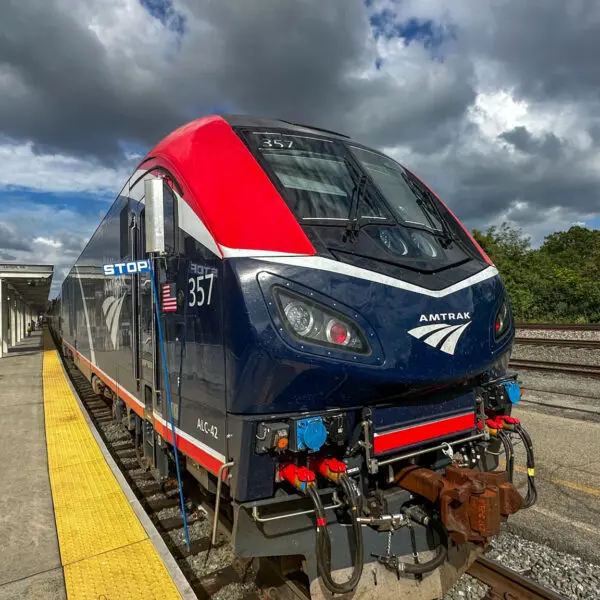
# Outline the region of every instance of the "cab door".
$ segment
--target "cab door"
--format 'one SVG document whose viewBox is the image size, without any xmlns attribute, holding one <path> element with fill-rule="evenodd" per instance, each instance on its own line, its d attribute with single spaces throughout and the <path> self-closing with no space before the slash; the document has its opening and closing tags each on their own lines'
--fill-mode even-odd
<svg viewBox="0 0 600 600">
<path fill-rule="evenodd" d="M 137 295 L 139 340 L 137 355 L 137 363 L 139 378 L 138 397 L 144 408 L 144 420 L 140 425 L 144 448 L 144 454 L 159 468 L 166 465 L 166 455 L 161 438 L 155 434 L 155 428 L 160 430 L 169 419 L 165 395 L 166 394 L 156 314 L 157 304 L 163 327 L 165 329 L 163 294 L 161 282 L 164 278 L 164 269 L 169 256 L 175 253 L 174 204 L 172 192 L 167 184 L 163 181 L 165 252 L 163 257 L 153 258 L 146 246 L 146 208 L 144 204 L 139 204 L 139 227 L 137 259 L 151 261 L 155 279 L 155 287 L 152 281 L 152 275 L 147 272 L 137 274 Z M 178 406 L 173 397 L 173 413 L 176 424 L 178 420 Z M 169 345 L 168 336 L 165 335 L 165 344 Z"/>
</svg>

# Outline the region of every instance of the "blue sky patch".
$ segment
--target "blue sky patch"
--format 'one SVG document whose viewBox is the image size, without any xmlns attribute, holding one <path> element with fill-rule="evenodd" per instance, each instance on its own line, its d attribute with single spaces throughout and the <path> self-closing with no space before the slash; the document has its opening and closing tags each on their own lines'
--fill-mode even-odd
<svg viewBox="0 0 600 600">
<path fill-rule="evenodd" d="M 93 194 L 85 193 L 65 193 L 35 192 L 29 189 L 12 187 L 11 188 L 0 191 L 0 215 L 5 211 L 9 211 L 25 204 L 36 204 L 50 206 L 57 209 L 68 209 L 76 211 L 79 215 L 96 215 L 100 212 L 106 211 L 116 197 L 116 193 Z"/>
<path fill-rule="evenodd" d="M 185 16 L 174 9 L 172 0 L 139 0 L 141 6 L 153 17 L 159 20 L 167 28 L 181 35 L 185 34 L 186 21 Z"/>
<path fill-rule="evenodd" d="M 600 217 L 589 220 L 585 222 L 585 227 L 589 229 L 600 229 Z"/>
<path fill-rule="evenodd" d="M 386 9 L 370 16 L 370 24 L 376 39 L 382 37 L 386 39 L 399 38 L 403 38 L 406 46 L 412 43 L 419 43 L 426 49 L 432 51 L 438 49 L 445 41 L 456 38 L 456 31 L 454 27 L 440 25 L 432 20 L 412 18 L 402 22 L 396 22 L 394 13 Z"/>
</svg>

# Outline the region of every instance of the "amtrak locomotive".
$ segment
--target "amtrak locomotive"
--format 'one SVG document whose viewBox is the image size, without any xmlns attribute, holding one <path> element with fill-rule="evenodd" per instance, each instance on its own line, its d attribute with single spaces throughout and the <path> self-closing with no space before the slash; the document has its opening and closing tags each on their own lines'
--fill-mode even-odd
<svg viewBox="0 0 600 600">
<path fill-rule="evenodd" d="M 387 156 L 337 133 L 284 121 L 240 116 L 210 116 L 187 124 L 166 137 L 142 160 L 65 279 L 51 324 L 66 354 L 90 380 L 95 390 L 112 399 L 115 416 L 130 428 L 151 466 L 166 477 L 173 466 L 174 450 L 166 397 L 170 391 L 179 459 L 207 493 L 215 494 L 216 513 L 226 507 L 233 522 L 233 543 L 238 557 L 285 557 L 286 571 L 298 570 L 314 597 L 439 599 L 510 514 L 535 502 L 532 449 L 528 435 L 510 411 L 521 395 L 515 375 L 506 370 L 515 332 L 509 302 L 495 266 L 444 203 L 412 172 Z M 524 439 L 530 472 L 525 498 L 512 483 L 512 439 Z M 498 455 L 506 454 L 506 470 L 499 469 Z"/>
</svg>

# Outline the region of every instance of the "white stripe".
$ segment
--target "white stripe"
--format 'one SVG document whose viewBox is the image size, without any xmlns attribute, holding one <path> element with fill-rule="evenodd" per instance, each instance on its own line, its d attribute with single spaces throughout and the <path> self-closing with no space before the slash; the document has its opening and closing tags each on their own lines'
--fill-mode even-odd
<svg viewBox="0 0 600 600">
<path fill-rule="evenodd" d="M 102 308 L 103 313 L 105 317 L 105 319 L 109 309 L 112 304 L 116 299 L 115 297 L 111 296 L 109 296 L 103 301 Z"/>
<path fill-rule="evenodd" d="M 113 346 L 116 350 L 117 346 L 117 337 L 119 329 L 120 314 L 122 309 L 122 307 L 126 294 L 124 294 L 118 302 L 118 307 L 114 315 L 113 320 L 111 324 L 111 338 Z"/>
<path fill-rule="evenodd" d="M 112 303 L 105 316 L 106 320 L 106 324 L 111 336 L 111 339 L 116 339 L 116 332 L 113 337 L 113 331 L 115 323 L 114 320 L 116 315 L 120 312 L 119 308 L 123 301 L 125 294 L 119 299 Z M 113 347 L 116 347 L 114 343 L 113 341 Z M 117 328 L 118 326 L 118 319 L 117 321 Z"/>
<path fill-rule="evenodd" d="M 115 380 L 109 376 L 101 369 L 95 366 L 96 370 L 97 370 L 108 380 L 114 384 L 119 391 L 119 393 L 123 393 L 137 404 L 144 410 L 144 405 L 139 399 L 129 392 L 119 384 Z"/>
<path fill-rule="evenodd" d="M 119 391 L 119 393 L 123 393 L 129 398 L 136 402 L 143 410 L 144 404 L 124 388 L 121 386 L 105 372 L 96 365 L 93 365 L 95 370 L 99 372 L 102 376 L 115 385 Z M 83 356 L 82 354 L 67 342 L 66 342 L 63 337 L 63 341 L 72 351 L 81 356 Z"/>
<path fill-rule="evenodd" d="M 253 258 L 268 257 L 278 257 L 282 258 L 289 257 L 305 257 L 310 258 L 310 256 L 305 254 L 291 253 L 265 250 L 245 249 L 238 249 L 230 248 L 220 244 L 219 246 L 224 258 L 234 258 L 249 257 Z"/>
<path fill-rule="evenodd" d="M 450 326 L 440 331 L 435 332 L 425 339 L 423 341 L 432 347 L 436 347 L 439 342 L 449 334 L 462 326 L 461 324 L 457 324 L 459 325 Z"/>
<path fill-rule="evenodd" d="M 208 446 L 177 427 L 175 427 L 176 434 L 207 453 L 223 463 L 226 462 L 225 456 L 220 453 L 216 450 Z M 171 425 L 166 422 L 159 414 L 153 411 L 153 417 L 171 432 L 172 432 Z"/>
<path fill-rule="evenodd" d="M 208 446 L 177 427 L 175 427 L 176 434 L 221 462 L 224 463 L 226 462 L 225 456 L 220 453 L 216 450 Z M 127 396 L 133 400 L 143 409 L 145 405 L 134 396 L 116 383 L 116 381 L 109 376 L 101 369 L 94 365 L 95 369 L 118 388 L 120 392 L 124 392 Z M 157 413 L 153 411 L 153 417 L 170 431 L 172 431 L 170 425 Z M 66 342 L 64 342 L 78 354 L 81 354 Z"/>
<path fill-rule="evenodd" d="M 494 266 L 489 266 L 478 273 L 468 278 L 441 290 L 431 290 L 397 279 L 362 268 L 350 265 L 334 260 L 321 257 L 300 255 L 284 257 L 268 256 L 264 253 L 262 260 L 279 264 L 284 264 L 297 267 L 321 270 L 374 282 L 435 298 L 441 298 L 491 278 L 498 275 L 498 271 Z"/>
<path fill-rule="evenodd" d="M 90 350 L 91 363 L 95 365 L 95 354 L 90 324 L 86 301 L 81 278 L 79 275 L 79 271 L 77 265 L 75 265 L 75 269 L 79 283 L 84 311 L 84 315 L 88 337 L 89 346 Z"/>
<path fill-rule="evenodd" d="M 180 228 L 185 231 L 210 251 L 218 257 L 222 259 L 222 255 L 218 245 L 205 225 L 192 209 L 179 194 L 175 193 L 178 204 L 178 223 Z"/>
<path fill-rule="evenodd" d="M 450 327 L 450 325 L 446 323 L 440 324 L 431 324 L 422 326 L 409 330 L 408 333 L 417 339 L 421 339 L 425 335 L 432 332 Z"/>
<path fill-rule="evenodd" d="M 454 354 L 455 348 L 458 341 L 465 329 L 470 325 L 471 321 L 467 322 L 469 323 L 464 324 L 461 328 L 457 330 L 448 337 L 444 342 L 440 349 L 441 350 L 449 354 Z"/>
</svg>

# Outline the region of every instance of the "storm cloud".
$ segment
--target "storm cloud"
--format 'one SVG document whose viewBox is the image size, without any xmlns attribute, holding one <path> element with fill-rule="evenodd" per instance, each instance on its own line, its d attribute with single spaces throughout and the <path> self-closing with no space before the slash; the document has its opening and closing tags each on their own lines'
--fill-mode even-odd
<svg viewBox="0 0 600 600">
<path fill-rule="evenodd" d="M 599 101 L 600 5 L 588 0 L 566 3 L 560 0 L 453 2 L 442 0 L 348 0 L 343 2 L 260 0 L 48 0 L 41 2 L 7 1 L 0 23 L 0 189 L 100 194 L 107 205 L 138 158 L 170 130 L 196 117 L 216 111 L 271 116 L 341 131 L 391 154 L 424 177 L 470 227 L 483 227 L 504 218 L 524 227 L 538 243 L 548 232 L 597 217 L 600 211 L 600 120 Z M 22 217 L 13 206 L 9 218 L 0 207 L 0 221 L 10 226 L 13 238 L 0 232 L 0 249 L 15 255 L 8 239 L 21 240 L 20 252 L 41 256 L 35 236 L 61 241 L 64 256 L 73 257 L 100 219 L 96 212 L 69 219 L 79 228 L 68 230 L 58 220 L 58 207 L 41 230 L 25 234 Z"/>
</svg>

